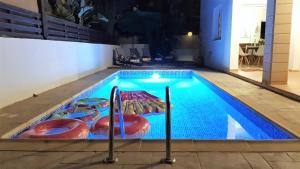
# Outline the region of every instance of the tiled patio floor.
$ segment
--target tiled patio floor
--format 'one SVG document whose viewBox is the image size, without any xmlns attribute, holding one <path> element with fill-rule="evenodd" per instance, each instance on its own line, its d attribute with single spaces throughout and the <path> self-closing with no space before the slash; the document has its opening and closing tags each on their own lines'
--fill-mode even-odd
<svg viewBox="0 0 300 169">
<path fill-rule="evenodd" d="M 177 169 L 300 169 L 300 153 L 295 153 L 291 152 L 287 153 L 232 153 L 210 152 L 188 153 L 174 153 L 174 157 L 176 158 L 176 163 L 172 165 L 160 164 L 160 160 L 164 157 L 164 153 L 153 152 L 147 152 L 143 153 L 139 152 L 120 152 L 115 154 L 119 160 L 117 164 L 103 164 L 102 160 L 106 157 L 106 153 L 90 152 L 39 152 L 0 152 L 0 168 L 3 169 L 152 169 L 166 169 L 170 168 Z"/>
<path fill-rule="evenodd" d="M 294 72 L 290 71 L 288 74 L 288 81 L 286 85 L 272 85 L 272 87 L 277 88 L 284 91 L 300 96 L 300 72 Z M 242 70 L 237 70 L 231 72 L 241 76 L 242 76 L 260 83 L 262 82 L 263 72 L 263 71 L 258 69 L 254 69 L 252 70 L 246 70 L 248 71 Z"/>
</svg>

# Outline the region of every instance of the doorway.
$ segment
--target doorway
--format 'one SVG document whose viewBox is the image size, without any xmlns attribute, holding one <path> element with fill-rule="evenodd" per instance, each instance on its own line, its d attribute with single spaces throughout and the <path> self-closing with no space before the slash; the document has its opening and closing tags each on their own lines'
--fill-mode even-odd
<svg viewBox="0 0 300 169">
<path fill-rule="evenodd" d="M 267 9 L 267 0 L 234 0 L 233 3 L 232 25 L 231 46 L 231 51 L 230 68 L 231 72 L 262 83 L 263 69 L 264 50 L 265 38 L 266 19 Z"/>
</svg>

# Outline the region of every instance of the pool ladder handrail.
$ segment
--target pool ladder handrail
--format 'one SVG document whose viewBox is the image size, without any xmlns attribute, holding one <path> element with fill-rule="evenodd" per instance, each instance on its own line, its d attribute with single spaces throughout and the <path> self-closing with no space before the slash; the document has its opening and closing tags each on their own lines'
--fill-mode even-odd
<svg viewBox="0 0 300 169">
<path fill-rule="evenodd" d="M 115 105 L 115 101 L 117 98 L 118 104 L 118 109 L 119 113 L 121 116 L 119 117 L 122 117 L 122 105 L 120 91 L 116 85 L 112 90 L 110 100 L 110 104 L 109 133 L 109 153 L 108 157 L 103 161 L 106 163 L 114 163 L 118 161 L 118 158 L 114 157 L 114 123 Z M 170 92 L 170 88 L 166 86 L 166 158 L 162 159 L 161 162 L 163 163 L 172 164 L 176 162 L 176 158 L 172 158 L 171 145 L 171 111 Z M 122 122 L 123 124 L 119 123 L 121 124 L 121 133 L 123 129 L 123 133 L 124 131 L 124 123 Z"/>
<path fill-rule="evenodd" d="M 168 85 L 166 88 L 166 141 L 166 157 L 160 161 L 163 163 L 172 164 L 176 162 L 176 159 L 172 157 L 171 140 L 172 140 L 171 135 L 171 109 L 170 92 L 170 88 Z"/>
<path fill-rule="evenodd" d="M 110 104 L 109 121 L 109 154 L 107 158 L 105 159 L 104 160 L 105 163 L 114 163 L 118 161 L 118 158 L 114 157 L 114 116 L 116 111 L 115 106 L 115 101 L 117 101 L 118 108 L 117 108 L 119 116 L 119 119 L 121 131 L 121 137 L 125 137 L 124 126 L 122 110 L 122 105 L 120 91 L 118 87 L 116 86 L 114 86 L 111 92 L 110 100 Z"/>
</svg>

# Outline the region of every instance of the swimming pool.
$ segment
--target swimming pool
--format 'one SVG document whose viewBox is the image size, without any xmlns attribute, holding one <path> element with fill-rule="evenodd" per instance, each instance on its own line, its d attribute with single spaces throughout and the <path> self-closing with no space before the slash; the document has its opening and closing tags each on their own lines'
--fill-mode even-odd
<svg viewBox="0 0 300 169">
<path fill-rule="evenodd" d="M 192 139 L 199 140 L 203 139 L 207 140 L 211 139 L 218 140 L 271 140 L 294 139 L 293 135 L 278 126 L 265 118 L 238 100 L 206 80 L 193 71 L 189 70 L 121 70 L 111 76 L 83 95 L 92 98 L 109 98 L 111 91 L 114 86 L 118 86 L 121 91 L 144 91 L 165 101 L 165 87 L 169 85 L 171 93 L 171 101 L 173 108 L 171 112 L 172 128 L 172 139 Z M 152 115 L 144 115 L 143 117 L 149 121 L 151 128 L 141 139 L 165 139 L 165 113 Z M 102 136 L 98 136 L 90 133 L 87 139 L 105 139 L 108 137 Z M 101 117 L 108 115 L 108 110 L 101 112 Z"/>
</svg>

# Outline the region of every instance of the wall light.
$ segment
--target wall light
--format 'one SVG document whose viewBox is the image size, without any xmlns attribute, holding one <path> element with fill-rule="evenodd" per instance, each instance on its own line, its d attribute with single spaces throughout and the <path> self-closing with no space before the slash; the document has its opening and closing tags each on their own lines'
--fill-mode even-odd
<svg viewBox="0 0 300 169">
<path fill-rule="evenodd" d="M 187 36 L 190 37 L 192 37 L 193 36 L 193 32 L 188 32 Z"/>
</svg>

